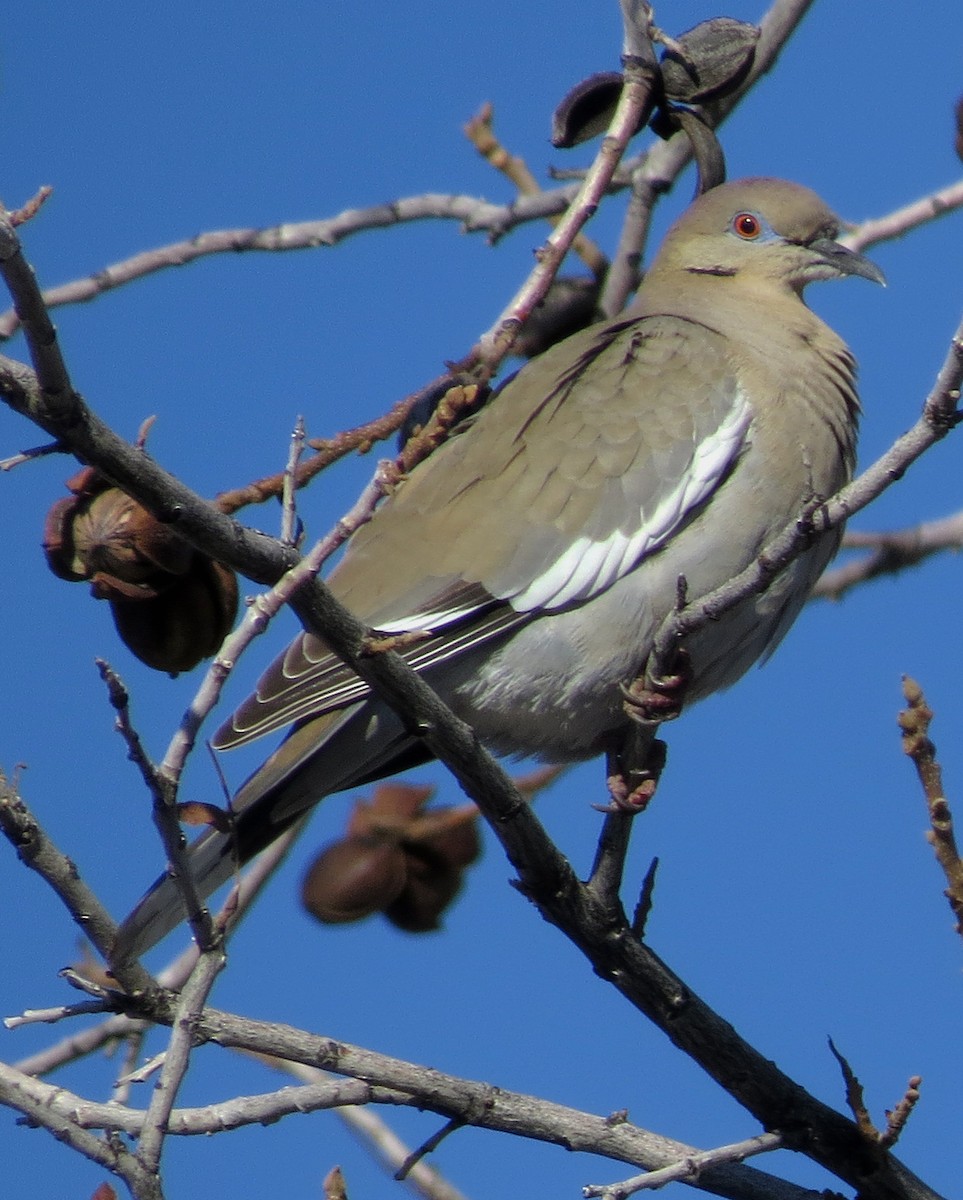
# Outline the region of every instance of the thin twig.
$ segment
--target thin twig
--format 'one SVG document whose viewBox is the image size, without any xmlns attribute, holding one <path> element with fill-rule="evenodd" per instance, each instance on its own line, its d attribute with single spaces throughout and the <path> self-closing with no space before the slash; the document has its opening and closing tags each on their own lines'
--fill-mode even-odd
<svg viewBox="0 0 963 1200">
<path fill-rule="evenodd" d="M 844 550 L 866 551 L 861 555 L 857 554 L 824 572 L 812 593 L 813 598 L 839 599 L 855 587 L 884 575 L 893 575 L 914 566 L 939 552 L 963 550 L 963 512 L 956 512 L 940 519 L 924 522 L 909 528 L 879 532 L 847 530 L 843 537 L 842 546 Z"/>
<path fill-rule="evenodd" d="M 908 1080 L 906 1091 L 895 1108 L 886 1112 L 887 1122 L 886 1127 L 880 1134 L 879 1140 L 881 1145 L 888 1147 L 895 1145 L 902 1133 L 920 1098 L 920 1089 L 922 1082 L 922 1076 L 914 1075 Z"/>
<path fill-rule="evenodd" d="M 773 1151 L 781 1148 L 783 1144 L 782 1134 L 770 1132 L 754 1136 L 741 1142 L 722 1146 L 687 1157 L 672 1165 L 624 1180 L 618 1183 L 603 1185 L 589 1185 L 582 1188 L 582 1195 L 587 1198 L 599 1197 L 603 1200 L 622 1200 L 631 1195 L 643 1190 L 660 1188 L 671 1182 L 696 1182 L 706 1167 L 727 1163 L 740 1162 L 748 1157 Z"/>
<path fill-rule="evenodd" d="M 130 759 L 138 766 L 151 798 L 152 817 L 161 839 L 173 877 L 177 882 L 191 928 L 199 946 L 206 948 L 212 944 L 215 935 L 209 914 L 196 889 L 178 819 L 177 796 L 177 779 L 164 775 L 163 769 L 158 770 L 148 757 L 129 716 L 129 695 L 120 678 L 104 660 L 97 659 L 96 664 L 107 687 L 110 701 L 117 714 L 116 725 L 127 746 Z"/>
<path fill-rule="evenodd" d="M 28 1009 L 16 1017 L 3 1018 L 4 1027 L 11 1030 L 27 1025 L 40 1023 L 53 1024 L 79 1015 L 100 1014 L 110 1010 L 107 1002 L 94 1000 L 73 1005 L 64 1005 L 41 1009 Z"/>
<path fill-rule="evenodd" d="M 952 813 L 943 789 L 942 772 L 936 757 L 936 749 L 929 737 L 929 729 L 933 716 L 920 686 L 907 675 L 903 680 L 903 694 L 909 706 L 899 714 L 903 749 L 913 762 L 923 790 L 930 818 L 930 828 L 927 835 L 947 882 L 946 895 L 957 921 L 956 931 L 963 936 L 963 863 L 960 858 L 954 832 Z"/>
<path fill-rule="evenodd" d="M 171 1034 L 159 1080 L 154 1088 L 149 1106 L 144 1119 L 144 1125 L 138 1148 L 138 1157 L 145 1168 L 152 1173 L 158 1172 L 161 1154 L 175 1100 L 187 1070 L 195 1041 L 195 1032 L 211 989 L 226 960 L 220 950 L 215 949 L 202 955 L 182 991 L 174 1017 Z"/>
<path fill-rule="evenodd" d="M 304 448 L 305 438 L 304 416 L 298 415 L 292 435 L 288 460 L 284 472 L 282 492 L 282 521 L 280 533 L 280 539 L 283 544 L 290 546 L 296 546 L 297 516 L 295 496 L 297 468 Z"/>
<path fill-rule="evenodd" d="M 467 1125 L 463 1118 L 453 1118 L 409 1154 L 395 1173 L 394 1178 L 398 1181 L 403 1181 L 409 1174 L 427 1155 L 432 1153 L 448 1136 Z"/>
<path fill-rule="evenodd" d="M 648 917 L 652 908 L 656 881 L 659 864 L 659 857 L 653 857 L 644 877 L 640 892 L 639 898 L 634 911 L 631 926 L 632 934 L 640 940 L 644 939 Z"/>
<path fill-rule="evenodd" d="M 17 851 L 22 862 L 41 876 L 56 893 L 84 934 L 106 961 L 116 935 L 117 925 L 94 893 L 84 884 L 76 864 L 56 847 L 24 802 L 17 789 L 0 771 L 0 829 Z M 153 985 L 150 977 L 140 966 L 132 965 L 118 972 L 118 979 L 128 991 L 147 990 Z"/>
<path fill-rule="evenodd" d="M 483 336 L 477 349 L 479 361 L 490 372 L 508 352 L 521 325 L 547 293 L 553 278 L 579 230 L 596 209 L 630 140 L 653 107 L 655 82 L 658 71 L 649 41 L 647 56 L 640 54 L 625 59 L 624 82 L 620 98 L 607 133 L 575 198 L 537 255 L 538 262 L 529 277 L 503 311 L 490 332 Z"/>
<path fill-rule="evenodd" d="M 52 442 L 20 452 L 4 459 L 0 460 L 0 471 L 7 472 L 22 464 L 56 453 L 67 453 L 65 447 L 59 442 Z"/>
<path fill-rule="evenodd" d="M 492 103 L 485 103 L 481 108 L 463 127 L 463 132 L 479 153 L 492 167 L 500 172 L 515 185 L 521 195 L 539 195 L 543 190 L 523 159 L 510 153 L 495 136 L 493 125 L 494 111 Z M 608 260 L 596 244 L 585 233 L 578 233 L 572 242 L 572 249 L 597 278 L 602 278 L 608 266 Z M 561 215 L 553 215 L 546 218 L 554 227 L 558 222 Z"/>
<path fill-rule="evenodd" d="M 883 216 L 864 220 L 842 235 L 839 240 L 853 250 L 862 251 L 879 243 L 896 239 L 923 225 L 927 224 L 963 207 L 963 179 L 923 196 Z"/>
</svg>

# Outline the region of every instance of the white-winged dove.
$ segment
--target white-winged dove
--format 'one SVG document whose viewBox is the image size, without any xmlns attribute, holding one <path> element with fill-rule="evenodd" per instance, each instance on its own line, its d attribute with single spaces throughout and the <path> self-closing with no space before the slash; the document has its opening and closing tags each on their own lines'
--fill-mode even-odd
<svg viewBox="0 0 963 1200">
<path fill-rule="evenodd" d="M 835 242 L 839 222 L 812 190 L 774 179 L 750 179 L 721 186 L 700 197 L 673 226 L 628 312 L 573 335 L 524 367 L 475 418 L 416 469 L 357 534 L 329 581 L 334 593 L 361 619 L 378 631 L 431 630 L 431 637 L 408 646 L 402 653 L 496 753 L 538 756 L 553 761 L 589 758 L 620 738 L 627 723 L 620 686 L 639 674 L 660 624 L 676 603 L 679 576 L 694 601 L 741 573 L 812 498 L 832 496 L 852 475 L 858 410 L 854 361 L 847 347 L 800 299 L 808 283 L 854 274 L 883 283 L 878 267 Z M 413 765 L 427 755 L 394 714 L 312 634 L 301 634 L 264 675 L 257 689 L 216 737 L 218 747 L 232 747 L 294 723 L 289 735 L 235 797 L 236 833 L 205 833 L 191 849 L 196 885 L 205 896 L 324 796 Z M 772 585 L 690 639 L 687 702 L 731 684 L 783 637 L 839 542 L 839 530 L 821 535 Z M 115 959 L 143 952 L 184 918 L 175 882 L 163 878 L 123 924 Z"/>
</svg>

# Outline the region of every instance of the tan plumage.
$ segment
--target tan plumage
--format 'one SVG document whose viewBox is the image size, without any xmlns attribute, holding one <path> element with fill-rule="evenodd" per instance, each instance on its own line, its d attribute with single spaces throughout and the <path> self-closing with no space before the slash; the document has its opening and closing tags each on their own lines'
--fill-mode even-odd
<svg viewBox="0 0 963 1200">
<path fill-rule="evenodd" d="M 381 630 L 431 629 L 433 636 L 406 649 L 405 656 L 496 751 L 560 759 L 590 757 L 620 735 L 625 721 L 618 684 L 637 675 L 684 574 L 690 599 L 705 595 L 743 570 L 812 497 L 829 497 L 851 477 L 858 409 L 852 357 L 841 340 L 800 301 L 807 283 L 853 273 L 882 282 L 876 267 L 832 241 L 838 222 L 813 192 L 782 181 L 759 179 L 721 186 L 699 199 L 674 226 L 627 314 L 571 336 L 525 367 L 481 412 L 414 472 L 355 538 L 329 584 L 360 619 Z M 408 766 L 425 755 L 394 715 L 312 635 L 304 634 L 279 659 L 216 739 L 225 748 L 299 721 L 282 745 L 237 793 L 237 845 L 217 833 L 206 833 L 193 852 L 199 888 L 206 894 L 230 875 L 234 851 L 245 861 L 324 795 Z M 693 677 L 687 700 L 729 685 L 783 636 L 839 542 L 837 531 L 823 536 L 769 588 L 690 640 Z M 182 918 L 176 888 L 162 880 L 124 923 L 117 957 L 143 951 Z"/>
</svg>

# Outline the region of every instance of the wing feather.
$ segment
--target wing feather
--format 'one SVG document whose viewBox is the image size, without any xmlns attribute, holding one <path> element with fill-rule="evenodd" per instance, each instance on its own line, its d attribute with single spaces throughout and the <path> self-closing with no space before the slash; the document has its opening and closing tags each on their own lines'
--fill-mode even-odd
<svg viewBox="0 0 963 1200">
<path fill-rule="evenodd" d="M 539 613 L 585 602 L 605 590 L 666 543 L 694 515 L 732 469 L 747 438 L 753 414 L 725 352 L 725 338 L 706 326 L 674 317 L 654 316 L 586 330 L 527 365 L 475 418 L 467 432 L 458 433 L 415 470 L 355 538 L 329 581 L 336 595 L 372 628 L 388 633 L 427 629 L 433 636 L 402 651 L 413 667 L 422 671 L 517 627 Z M 337 709 L 363 698 L 369 689 L 313 635 L 303 633 L 267 671 L 254 694 L 215 736 L 218 747 L 237 745 L 304 718 Z"/>
</svg>

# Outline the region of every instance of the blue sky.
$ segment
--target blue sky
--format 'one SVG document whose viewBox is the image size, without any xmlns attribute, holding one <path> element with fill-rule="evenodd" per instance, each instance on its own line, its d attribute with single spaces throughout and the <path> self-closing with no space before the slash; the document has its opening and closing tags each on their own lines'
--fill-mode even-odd
<svg viewBox="0 0 963 1200">
<path fill-rule="evenodd" d="M 628 878 L 640 878 L 652 853 L 663 861 L 650 935 L 653 948 L 748 1038 L 824 1101 L 842 1104 L 842 1083 L 825 1041 L 830 1034 L 863 1080 L 874 1116 L 897 1103 L 909 1074 L 923 1075 L 923 1098 L 900 1147 L 907 1163 L 943 1191 L 961 1175 L 960 946 L 924 836 L 925 810 L 895 730 L 901 672 L 918 676 L 939 716 L 934 728 L 950 795 L 963 815 L 958 560 L 947 555 L 902 578 L 882 580 L 835 605 L 811 605 L 773 661 L 669 728 L 670 765 L 652 811 L 639 823 Z M 464 142 L 459 127 L 487 99 L 495 104 L 498 133 L 536 171 L 588 161 L 588 151 L 554 152 L 547 141 L 551 108 L 576 79 L 618 65 L 618 4 L 564 0 L 547 6 L 403 4 L 168 4 L 158 7 L 38 0 L 21 8 L 2 48 L 5 166 L 0 195 L 13 207 L 48 182 L 56 193 L 23 238 L 43 284 L 61 283 L 139 251 L 208 230 L 303 220 L 430 190 L 509 199 L 512 191 Z M 529 225 L 494 247 L 441 222 L 360 235 L 331 250 L 223 257 L 157 275 L 55 317 L 75 383 L 98 413 L 131 438 L 146 415 L 158 414 L 150 446 L 156 458 L 206 495 L 280 468 L 296 413 L 321 437 L 375 415 L 464 353 L 518 286 L 545 231 Z M 339 829 L 347 803 L 332 799 L 237 938 L 214 1003 L 604 1114 L 625 1107 L 639 1124 L 704 1147 L 752 1135 L 755 1124 L 637 1016 L 509 886 L 508 866 L 493 842 L 441 935 L 412 939 L 379 922 L 331 931 L 314 926 L 294 905 L 295 888 L 314 847 Z M 163 864 L 144 793 L 115 733 L 92 659 L 108 657 L 132 689 L 135 720 L 158 759 L 197 682 L 150 674 L 117 641 L 106 609 L 47 573 L 38 547 L 43 517 L 73 466 L 50 458 L 0 478 L 6 554 L 0 602 L 5 692 L 0 764 L 27 763 L 21 790 L 54 836 L 120 917 Z M 731 175 L 778 174 L 812 185 L 849 220 L 880 214 L 959 177 L 950 112 L 962 86 L 963 12 L 938 0 L 921 0 L 911 16 L 894 0 L 866 5 L 817 3 L 776 69 L 722 131 Z M 861 362 L 864 464 L 914 421 L 960 316 L 961 214 L 872 252 L 890 280 L 886 292 L 856 280 L 812 291 L 809 302 L 847 338 Z M 342 1162 L 352 1197 L 399 1194 L 327 1113 L 168 1147 L 168 1195 L 224 1196 L 317 1197 L 324 1172 Z M 55 971 L 76 956 L 74 930 L 51 894 L 8 853 L 0 864 L 3 1014 L 72 1000 Z M 620 1167 L 471 1130 L 446 1141 L 435 1162 L 469 1196 L 576 1195 L 581 1184 L 619 1178 Z M 88 1195 L 105 1174 L 0 1113 L 0 1162 L 39 1196 Z M 958 508 L 958 434 L 853 524 L 861 529 L 905 525 Z M 585 765 L 539 803 L 545 820 L 579 869 L 588 869 L 598 827 L 601 764 Z M 183 1099 L 198 1104 L 284 1081 L 210 1048 L 199 1054 Z M 300 512 L 312 535 L 328 529 L 375 467 L 373 456 L 346 464 L 303 495 Z M 295 626 L 288 617 L 251 650 L 229 693 L 236 701 Z M 108 1098 L 113 1064 L 100 1059 L 63 1072 L 64 1084 Z M 37 1027 L 2 1034 L 2 1058 L 12 1061 L 68 1030 Z M 0 410 L 0 458 L 43 439 L 23 421 Z M 673 33 L 718 12 L 702 3 L 663 3 L 657 17 Z M 785 1154 L 758 1164 L 821 1188 L 831 1180 Z M 607 203 L 589 231 L 608 249 L 616 240 L 623 202 Z M 439 1128 L 434 1116 L 387 1114 L 414 1143 Z M 216 800 L 212 770 L 198 754 L 185 794 Z M 659 211 L 659 231 L 692 193 L 688 175 Z M 258 747 L 223 760 L 235 784 L 253 767 Z M 422 770 L 450 803 L 460 795 L 440 771 Z M 740 1 L 725 14 L 757 19 L 762 7 Z M 278 512 L 269 506 L 250 519 L 274 529 Z"/>
</svg>

